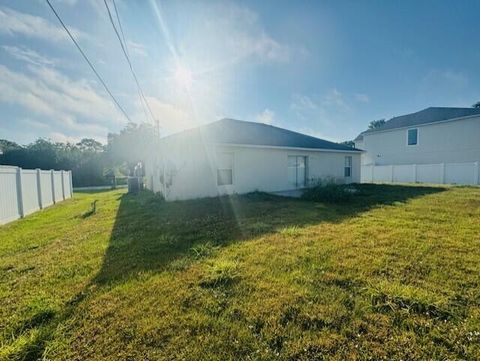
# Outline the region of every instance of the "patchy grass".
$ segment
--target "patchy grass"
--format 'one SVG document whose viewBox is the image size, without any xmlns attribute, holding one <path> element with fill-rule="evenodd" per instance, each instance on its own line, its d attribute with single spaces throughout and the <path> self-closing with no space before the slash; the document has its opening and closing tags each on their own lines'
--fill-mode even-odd
<svg viewBox="0 0 480 361">
<path fill-rule="evenodd" d="M 434 359 L 480 359 L 480 188 L 362 185 L 349 202 L 342 204 L 329 204 L 277 197 L 258 193 L 246 196 L 168 203 L 148 193 L 128 196 L 121 191 L 78 193 L 70 200 L 0 228 L 0 359 L 5 360 L 103 360 L 142 359 L 257 360 Z M 96 199 L 96 210 L 85 216 Z"/>
</svg>

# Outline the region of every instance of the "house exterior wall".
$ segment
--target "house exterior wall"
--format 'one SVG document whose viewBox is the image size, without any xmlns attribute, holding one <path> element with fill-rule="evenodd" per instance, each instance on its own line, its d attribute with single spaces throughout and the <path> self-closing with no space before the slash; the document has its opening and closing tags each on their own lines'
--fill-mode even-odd
<svg viewBox="0 0 480 361">
<path fill-rule="evenodd" d="M 365 151 L 362 155 L 362 165 L 387 165 L 420 164 L 457 163 L 480 161 L 480 116 L 461 119 L 387 131 L 381 131 L 370 134 L 363 134 L 363 140 L 355 143 L 356 147 Z M 418 128 L 418 145 L 407 145 L 407 130 L 413 128 Z"/>
<path fill-rule="evenodd" d="M 360 182 L 360 154 L 356 152 L 337 152 L 248 146 L 184 144 L 174 144 L 166 142 L 160 146 L 160 150 L 156 160 L 154 154 L 146 163 L 147 187 L 155 192 L 161 192 L 167 200 L 178 200 L 217 196 L 222 194 L 245 193 L 256 191 L 276 192 L 294 189 L 288 182 L 288 156 L 307 156 L 307 176 L 309 180 L 332 178 L 339 182 Z M 233 153 L 233 185 L 217 186 L 217 173 L 218 161 L 217 156 L 221 153 Z M 345 156 L 352 156 L 352 175 L 349 179 L 344 177 Z"/>
</svg>

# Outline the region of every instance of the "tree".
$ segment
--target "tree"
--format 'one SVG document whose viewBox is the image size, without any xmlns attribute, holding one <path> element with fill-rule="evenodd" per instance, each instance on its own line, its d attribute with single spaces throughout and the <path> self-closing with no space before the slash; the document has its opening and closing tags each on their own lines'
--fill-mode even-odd
<svg viewBox="0 0 480 361">
<path fill-rule="evenodd" d="M 11 150 L 17 149 L 21 148 L 21 146 L 14 142 L 4 139 L 0 139 L 0 154 L 2 154 Z"/>
<path fill-rule="evenodd" d="M 55 143 L 50 140 L 40 138 L 33 142 L 23 147 L 9 141 L 2 141 L 0 144 L 5 151 L 0 156 L 0 164 L 19 166 L 25 169 L 33 169 L 38 168 L 47 170 L 51 169 L 58 170 L 72 170 L 73 182 L 75 186 L 81 186 L 100 185 L 107 184 L 107 181 L 103 174 L 105 166 L 105 158 L 102 144 L 92 139 L 84 139 L 76 145 L 71 143 Z"/>
<path fill-rule="evenodd" d="M 368 127 L 370 129 L 377 129 L 384 125 L 386 123 L 385 120 L 386 119 L 381 119 L 377 120 L 371 121 Z"/>
<path fill-rule="evenodd" d="M 86 151 L 95 153 L 99 153 L 103 151 L 104 150 L 104 146 L 99 142 L 94 139 L 90 138 L 83 138 L 80 142 L 75 145 L 82 151 Z"/>
<path fill-rule="evenodd" d="M 345 145 L 349 147 L 354 148 L 355 146 L 355 144 L 353 140 L 347 140 L 349 141 L 344 141 L 339 144 Z"/>
<path fill-rule="evenodd" d="M 122 174 L 126 175 L 132 172 L 135 166 L 140 162 L 144 162 L 148 155 L 152 154 L 156 134 L 152 125 L 130 123 L 118 133 L 108 134 L 108 142 L 106 146 L 91 138 L 85 138 L 76 144 L 55 142 L 48 139 L 38 138 L 32 143 L 25 146 L 21 146 L 14 142 L 0 139 L 0 164 L 18 166 L 28 170 L 38 168 L 47 170 L 51 169 L 58 170 L 72 170 L 74 186 L 83 186 L 106 185 L 117 175 Z"/>
<path fill-rule="evenodd" d="M 125 164 L 131 173 L 136 165 L 140 162 L 144 162 L 147 157 L 152 153 L 156 133 L 154 127 L 145 123 L 139 125 L 135 123 L 130 123 L 118 133 L 112 133 L 108 134 L 108 143 L 106 149 L 109 161 L 113 164 L 118 166 Z"/>
<path fill-rule="evenodd" d="M 477 102 L 471 106 L 474 108 L 480 108 L 480 101 Z"/>
</svg>

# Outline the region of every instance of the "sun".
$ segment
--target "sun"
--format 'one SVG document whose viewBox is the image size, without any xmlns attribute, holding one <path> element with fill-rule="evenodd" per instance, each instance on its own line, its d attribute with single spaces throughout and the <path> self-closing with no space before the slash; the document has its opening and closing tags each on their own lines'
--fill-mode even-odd
<svg viewBox="0 0 480 361">
<path fill-rule="evenodd" d="M 188 89 L 190 89 L 192 85 L 193 81 L 193 76 L 191 70 L 184 66 L 180 64 L 176 66 L 174 73 L 174 77 L 177 84 L 182 87 Z"/>
</svg>

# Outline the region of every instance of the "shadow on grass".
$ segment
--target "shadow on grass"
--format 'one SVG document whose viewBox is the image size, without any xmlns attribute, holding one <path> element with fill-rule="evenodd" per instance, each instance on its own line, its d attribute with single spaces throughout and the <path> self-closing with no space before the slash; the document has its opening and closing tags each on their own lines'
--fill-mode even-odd
<svg viewBox="0 0 480 361">
<path fill-rule="evenodd" d="M 111 238 L 102 267 L 94 281 L 99 285 L 113 283 L 140 273 L 185 267 L 191 261 L 208 254 L 213 250 L 231 243 L 274 232 L 290 227 L 301 227 L 326 222 L 337 223 L 381 205 L 390 205 L 446 190 L 441 187 L 382 185 L 365 184 L 356 186 L 359 191 L 347 204 L 326 204 L 282 197 L 258 192 L 240 196 L 236 195 L 188 201 L 164 202 L 150 192 L 144 192 L 137 195 L 126 194 L 122 196 Z"/>
<path fill-rule="evenodd" d="M 210 255 L 219 248 L 234 242 L 240 242 L 253 237 L 280 231 L 288 234 L 288 227 L 302 227 L 327 222 L 338 223 L 376 207 L 384 205 L 391 205 L 443 191 L 447 188 L 437 187 L 385 185 L 355 185 L 359 190 L 352 200 L 344 204 L 329 204 L 319 203 L 261 193 L 253 193 L 241 196 L 232 196 L 166 203 L 150 192 L 143 192 L 137 195 L 125 194 L 120 197 L 120 203 L 108 247 L 105 253 L 102 266 L 97 275 L 85 289 L 73 297 L 58 315 L 50 312 L 37 314 L 20 326 L 15 332 L 17 337 L 38 327 L 39 333 L 11 356 L 15 359 L 34 360 L 42 358 L 49 340 L 53 338 L 58 325 L 71 318 L 80 303 L 100 286 L 111 286 L 145 272 L 156 272 L 168 269 L 182 269 L 195 260 Z M 207 281 L 205 287 L 211 286 Z M 216 279 L 212 282 L 220 282 Z"/>
</svg>

